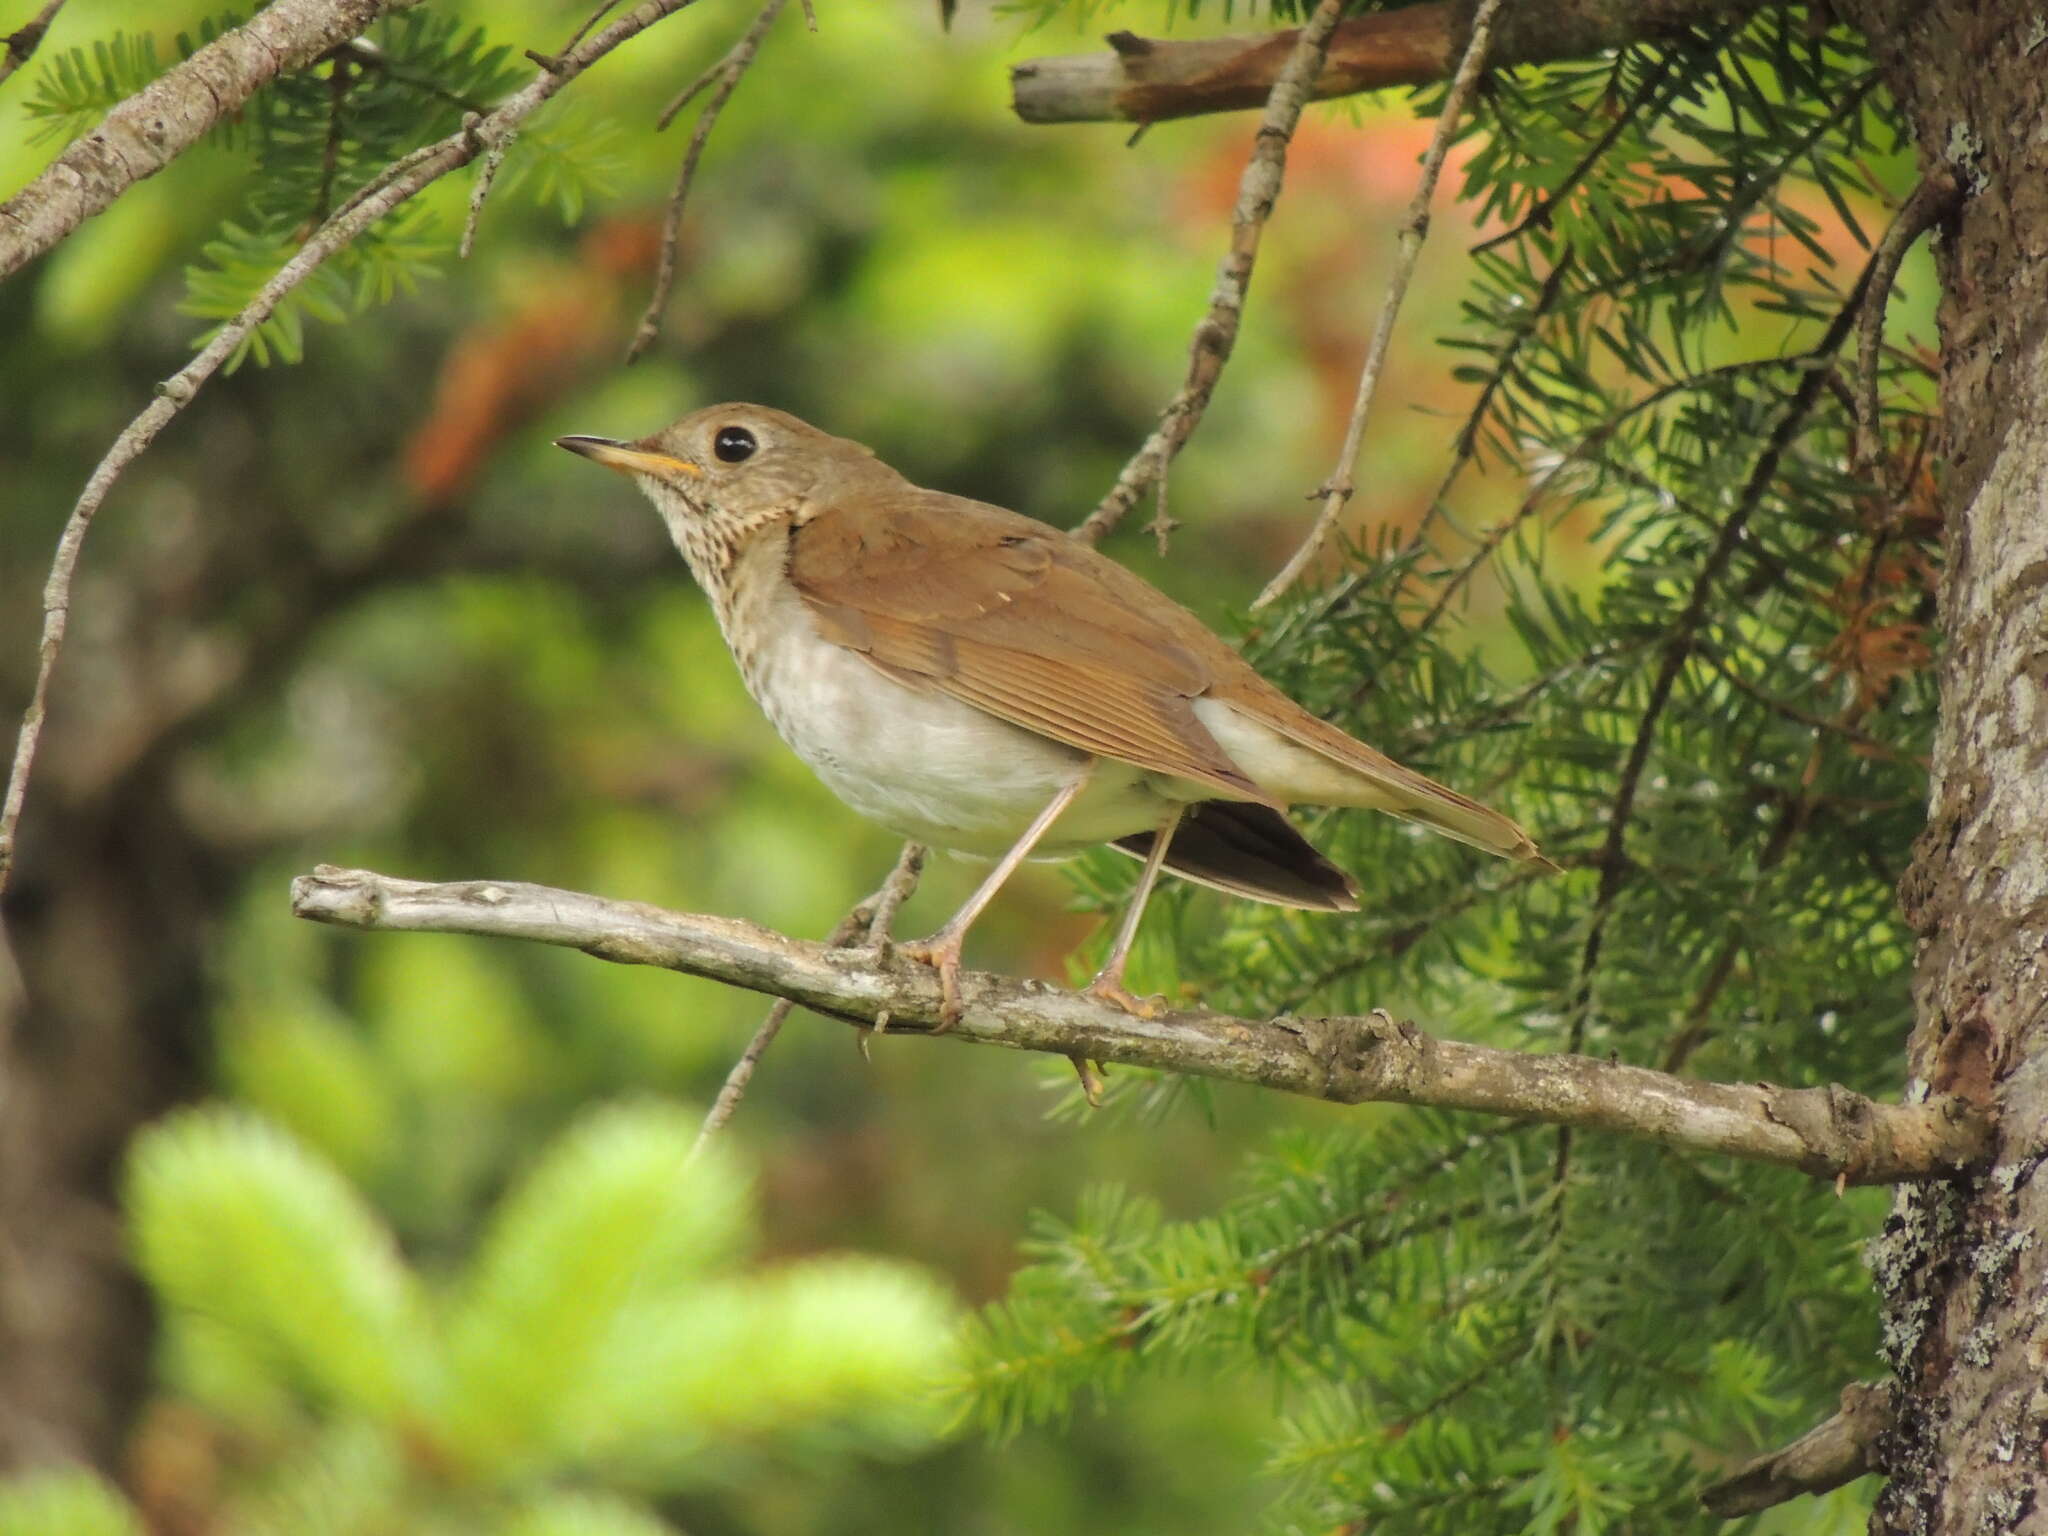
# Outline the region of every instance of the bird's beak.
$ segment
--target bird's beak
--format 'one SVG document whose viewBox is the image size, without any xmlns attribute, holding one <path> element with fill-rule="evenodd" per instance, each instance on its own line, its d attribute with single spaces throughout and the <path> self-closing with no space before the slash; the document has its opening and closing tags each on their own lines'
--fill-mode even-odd
<svg viewBox="0 0 2048 1536">
<path fill-rule="evenodd" d="M 648 450 L 623 441 L 597 436 L 572 435 L 556 438 L 555 445 L 622 473 L 651 475 L 660 478 L 673 478 L 677 475 L 701 476 L 702 468 L 692 461 L 667 454 Z"/>
</svg>

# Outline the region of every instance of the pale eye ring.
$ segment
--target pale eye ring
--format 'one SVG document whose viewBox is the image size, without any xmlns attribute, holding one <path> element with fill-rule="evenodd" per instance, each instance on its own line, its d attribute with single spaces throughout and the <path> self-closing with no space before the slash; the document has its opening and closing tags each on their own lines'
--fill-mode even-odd
<svg viewBox="0 0 2048 1536">
<path fill-rule="evenodd" d="M 751 457 L 758 449 L 758 440 L 750 430 L 742 426 L 728 425 L 717 430 L 713 442 L 713 452 L 720 461 L 727 463 L 739 463 Z"/>
</svg>

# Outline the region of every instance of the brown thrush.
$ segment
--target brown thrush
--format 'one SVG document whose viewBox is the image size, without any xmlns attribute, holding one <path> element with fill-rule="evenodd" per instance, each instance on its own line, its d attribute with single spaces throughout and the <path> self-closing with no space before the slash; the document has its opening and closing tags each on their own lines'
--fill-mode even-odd
<svg viewBox="0 0 2048 1536">
<path fill-rule="evenodd" d="M 1306 711 L 1266 681 L 1194 615 L 1126 568 L 1050 526 L 1006 509 L 915 486 L 862 446 L 760 405 L 726 404 L 697 411 L 639 442 L 571 435 L 557 445 L 631 475 L 654 503 L 711 604 L 748 687 L 784 739 L 847 805 L 907 838 L 998 860 L 960 912 L 929 939 L 902 948 L 938 970 L 946 1024 L 958 1020 L 960 955 L 967 928 L 1026 856 L 1067 856 L 1105 841 L 1144 861 L 1144 872 L 1092 992 L 1135 1013 L 1152 1010 L 1123 987 L 1123 971 L 1145 902 L 1162 868 L 1233 894 L 1300 909 L 1357 910 L 1357 886 L 1300 835 L 1282 813 L 1294 802 L 1381 810 L 1500 855 L 1541 861 L 1537 846 L 1515 822 L 1395 762 Z"/>
</svg>

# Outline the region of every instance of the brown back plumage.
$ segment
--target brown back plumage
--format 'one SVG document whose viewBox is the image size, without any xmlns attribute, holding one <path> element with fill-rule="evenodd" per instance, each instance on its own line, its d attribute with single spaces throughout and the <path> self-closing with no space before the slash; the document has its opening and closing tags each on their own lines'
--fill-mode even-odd
<svg viewBox="0 0 2048 1536">
<path fill-rule="evenodd" d="M 857 651 L 898 680 L 933 688 L 1084 751 L 1134 764 L 1214 789 L 1227 799 L 1284 806 L 1222 748 L 1191 707 L 1196 698 L 1216 698 L 1360 778 L 1372 803 L 1490 851 L 1513 857 L 1540 857 L 1532 840 L 1512 820 L 1403 766 L 1303 709 L 1258 674 L 1196 616 L 1123 566 L 1045 524 L 1002 508 L 912 486 L 871 459 L 863 459 L 843 490 L 823 481 L 792 532 L 789 575 L 827 639 Z"/>
<path fill-rule="evenodd" d="M 861 652 L 890 673 L 932 687 L 1079 749 L 1206 785 L 1232 798 L 1272 801 L 1225 753 L 1189 707 L 1213 684 L 1212 647 L 1231 652 L 1197 623 L 1189 636 L 1119 596 L 1100 568 L 1118 566 L 1042 524 L 1003 509 L 905 485 L 853 494 L 808 511 L 792 536 L 789 575 L 827 639 Z"/>
</svg>

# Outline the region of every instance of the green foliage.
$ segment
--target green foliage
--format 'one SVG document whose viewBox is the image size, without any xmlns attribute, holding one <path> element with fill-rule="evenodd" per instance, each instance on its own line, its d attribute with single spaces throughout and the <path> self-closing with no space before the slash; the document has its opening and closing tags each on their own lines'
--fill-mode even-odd
<svg viewBox="0 0 2048 1536">
<path fill-rule="evenodd" d="M 142 1536 L 143 1527 L 120 1494 L 97 1476 L 80 1468 L 33 1472 L 0 1485 L 0 1536 Z"/>
<path fill-rule="evenodd" d="M 466 115 L 485 111 L 525 81 L 528 68 L 512 49 L 456 15 L 423 7 L 403 9 L 378 21 L 369 34 L 314 66 L 277 78 L 215 136 L 225 147 L 244 148 L 254 160 L 254 192 L 241 219 L 224 223 L 186 275 L 185 313 L 223 323 L 239 314 L 317 226 L 345 205 L 392 161 L 459 128 Z M 428 212 L 410 206 L 372 227 L 291 293 L 238 348 L 226 366 L 301 362 L 307 320 L 336 324 L 417 290 L 455 251 L 456 233 Z M 507 153 L 501 191 L 512 193 L 522 186 L 573 224 L 590 198 L 612 190 L 618 161 L 619 126 L 573 106 L 539 112 Z M 75 137 L 161 72 L 158 43 L 151 33 L 118 32 L 55 56 L 41 72 L 24 110 L 42 123 L 38 138 Z M 240 20 L 230 12 L 177 37 L 173 52 L 180 61 Z M 200 333 L 196 345 L 212 340 L 219 326 Z"/>
<path fill-rule="evenodd" d="M 467 1266 L 438 1282 L 411 1269 L 382 1225 L 336 1171 L 272 1126 L 242 1111 L 214 1107 L 176 1114 L 137 1140 L 127 1197 L 138 1263 L 163 1307 L 169 1373 L 198 1406 L 266 1451 L 235 1505 L 235 1531 L 348 1532 L 420 1528 L 634 1536 L 670 1529 L 645 1507 L 572 1487 L 581 1476 L 658 1495 L 698 1485 L 766 1454 L 903 1454 L 929 1444 L 940 1425 L 931 1389 L 953 1357 L 952 1302 L 931 1278 L 902 1264 L 845 1255 L 742 1271 L 755 1218 L 747 1178 L 717 1145 L 694 1154 L 695 1118 L 672 1106 L 620 1104 L 596 1110 L 563 1134 L 501 1201 Z M 9 1536 L 112 1536 L 140 1528 L 116 1494 L 85 1474 L 56 1474 L 0 1486 L 0 1531 Z"/>
<path fill-rule="evenodd" d="M 749 1213 L 744 1185 L 714 1146 L 682 1176 L 691 1129 L 678 1110 L 612 1110 L 568 1132 L 497 1210 L 448 1325 L 452 1367 L 449 1422 L 464 1460 L 483 1467 L 515 1466 L 539 1451 L 572 1455 L 591 1415 L 564 1410 L 584 1394 L 608 1393 L 617 1355 L 636 1356 L 652 1346 L 636 1295 L 696 1291 L 692 1282 L 733 1257 Z"/>
<path fill-rule="evenodd" d="M 423 1386 L 414 1376 L 425 1326 L 417 1286 L 379 1222 L 338 1174 L 269 1125 L 237 1112 L 215 1109 L 175 1117 L 139 1140 L 132 1157 L 127 1198 L 138 1265 L 165 1303 L 220 1344 L 247 1354 L 251 1367 L 274 1377 L 320 1408 L 389 1419 Z"/>
<path fill-rule="evenodd" d="M 1846 37 L 1774 12 L 1741 29 L 1508 77 L 1489 97 L 1465 191 L 1510 231 L 1480 254 L 1458 347 L 1479 400 L 1457 438 L 1458 460 L 1522 467 L 1532 483 L 1521 507 L 1496 528 L 1466 536 L 1447 510 L 1422 536 L 1362 550 L 1352 572 L 1252 637 L 1261 666 L 1311 706 L 1410 763 L 1515 811 L 1567 873 L 1542 878 L 1379 817 L 1332 818 L 1322 840 L 1368 889 L 1358 920 L 1332 924 L 1238 905 L 1220 927 L 1184 922 L 1174 966 L 1232 1011 L 1410 1009 L 1459 1034 L 1526 1049 L 1566 1049 L 1719 1077 L 1896 1089 L 1913 944 L 1891 896 L 1921 818 L 1935 698 L 1927 628 L 1941 549 L 1919 456 L 1928 386 L 1919 356 L 1887 348 L 1882 369 L 1890 447 L 1870 466 L 1853 467 L 1843 359 L 1863 288 L 1837 265 L 1867 261 L 1869 194 L 1911 168 L 1865 61 Z M 1287 1402 L 1271 1465 L 1289 1484 L 1274 1529 L 1439 1532 L 1667 1531 L 1708 1526 L 1694 1491 L 1723 1456 L 1806 1428 L 1875 1354 L 1874 1302 L 1855 1256 L 1878 1208 L 1787 1175 L 1557 1131 L 1406 1115 L 1371 1132 L 1281 1148 L 1218 1216 L 1168 1224 L 1143 1203 L 1098 1193 L 1033 1246 L 1034 1265 L 978 1325 L 961 1393 L 981 1421 L 1007 1431 L 1113 1392 L 1149 1367 L 1264 1373 Z M 1497 602 L 1517 644 L 1480 650 L 1450 632 L 1449 618 Z M 1559 569 L 1557 545 L 1591 537 L 1605 564 L 1589 588 Z M 1131 877 L 1105 860 L 1088 874 L 1107 907 Z"/>
<path fill-rule="evenodd" d="M 578 223 L 587 202 L 611 194 L 616 182 L 619 146 L 625 132 L 614 119 L 599 116 L 574 101 L 554 104 L 534 116 L 507 152 L 501 178 L 507 193 L 527 189 L 536 202 L 557 208 L 565 225 Z"/>
</svg>

